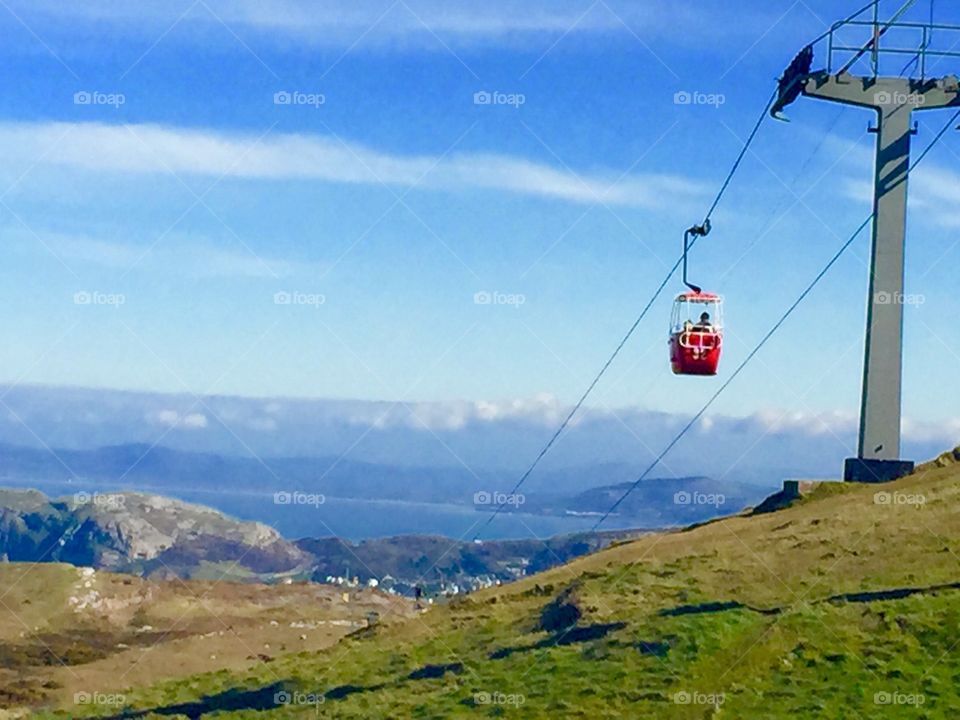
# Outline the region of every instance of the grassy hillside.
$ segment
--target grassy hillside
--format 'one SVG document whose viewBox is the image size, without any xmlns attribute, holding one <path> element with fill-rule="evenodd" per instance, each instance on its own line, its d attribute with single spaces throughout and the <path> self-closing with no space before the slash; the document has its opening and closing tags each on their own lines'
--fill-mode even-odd
<svg viewBox="0 0 960 720">
<path fill-rule="evenodd" d="M 261 585 L 205 581 L 154 581 L 60 564 L 0 563 L 0 718 L 25 716 L 30 708 L 54 705 L 75 708 L 74 699 L 116 694 L 131 686 L 149 685 L 165 679 L 183 678 L 214 669 L 240 671 L 263 667 L 282 655 L 326 648 L 357 628 L 366 626 L 371 611 L 397 621 L 413 613 L 412 603 L 367 590 L 345 592 L 341 589 L 313 584 Z"/>
<path fill-rule="evenodd" d="M 251 672 L 222 672 L 131 690 L 124 701 L 149 717 L 250 718 L 444 718 L 448 717 L 587 718 L 953 718 L 960 710 L 960 467 L 950 455 L 889 486 L 826 486 L 785 510 L 763 515 L 733 517 L 688 530 L 648 535 L 501 588 L 488 589 L 409 620 L 354 633 L 329 650 L 284 657 Z M 52 717 L 118 715 L 118 707 L 70 707 Z"/>
</svg>

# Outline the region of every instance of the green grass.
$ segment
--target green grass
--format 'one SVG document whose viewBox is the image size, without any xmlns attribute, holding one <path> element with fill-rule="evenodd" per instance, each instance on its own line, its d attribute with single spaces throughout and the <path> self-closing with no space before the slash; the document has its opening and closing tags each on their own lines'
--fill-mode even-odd
<svg viewBox="0 0 960 720">
<path fill-rule="evenodd" d="M 283 657 L 246 674 L 217 673 L 130 691 L 131 708 L 170 710 L 179 703 L 200 702 L 215 718 L 558 718 L 954 718 L 960 708 L 960 589 L 929 590 L 891 599 L 830 600 L 839 594 L 921 588 L 960 581 L 960 465 L 926 466 L 914 476 L 883 487 L 843 486 L 818 492 L 793 507 L 764 516 L 731 518 L 687 531 L 647 536 L 510 585 L 485 591 L 434 609 L 418 618 L 355 634 L 326 652 Z M 540 610 L 571 584 L 576 586 L 583 635 L 566 644 L 537 629 Z M 322 705 L 272 707 L 273 693 L 280 689 L 325 695 Z M 924 497 L 923 505 L 882 504 L 873 499 L 877 491 Z M 98 716 L 97 709 L 72 709 L 48 717 Z M 447 665 L 447 672 L 425 673 L 424 668 Z"/>
</svg>

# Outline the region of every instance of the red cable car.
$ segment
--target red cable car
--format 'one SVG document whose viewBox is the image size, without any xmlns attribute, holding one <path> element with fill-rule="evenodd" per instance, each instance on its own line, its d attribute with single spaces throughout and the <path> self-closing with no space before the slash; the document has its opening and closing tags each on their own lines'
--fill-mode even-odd
<svg viewBox="0 0 960 720">
<path fill-rule="evenodd" d="M 681 294 L 676 297 L 672 311 L 669 342 L 671 366 L 673 374 L 709 376 L 716 375 L 722 351 L 723 328 L 722 313 L 722 298 L 714 293 L 690 291 Z"/>
<path fill-rule="evenodd" d="M 722 351 L 723 328 L 722 307 L 722 297 L 713 293 L 703 292 L 701 288 L 687 281 L 687 255 L 692 244 L 689 239 L 706 236 L 711 230 L 708 218 L 702 225 L 692 227 L 685 232 L 683 247 L 683 282 L 690 290 L 677 296 L 672 311 L 669 340 L 671 367 L 674 374 L 708 376 L 716 375 Z"/>
</svg>

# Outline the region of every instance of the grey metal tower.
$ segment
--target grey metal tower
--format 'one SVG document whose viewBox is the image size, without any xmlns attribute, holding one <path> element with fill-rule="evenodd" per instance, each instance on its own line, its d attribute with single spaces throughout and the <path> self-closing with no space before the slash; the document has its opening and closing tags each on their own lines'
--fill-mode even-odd
<svg viewBox="0 0 960 720">
<path fill-rule="evenodd" d="M 913 112 L 960 106 L 960 89 L 956 76 L 926 78 L 929 58 L 960 57 L 960 52 L 934 50 L 931 46 L 934 34 L 950 34 L 953 48 L 960 40 L 960 27 L 900 21 L 916 0 L 910 0 L 888 22 L 879 22 L 877 2 L 872 8 L 872 19 L 854 19 L 835 24 L 828 34 L 827 69 L 811 72 L 812 48 L 804 49 L 780 80 L 780 95 L 772 110 L 774 117 L 799 95 L 871 109 L 876 113 L 877 125 L 870 130 L 877 134 L 874 191 L 874 216 L 859 435 L 858 456 L 845 461 L 844 480 L 860 482 L 884 482 L 909 473 L 915 464 L 900 459 L 902 348 L 904 293 L 904 260 L 907 208 L 907 191 Z M 881 75 L 881 60 L 892 60 L 900 64 L 909 59 L 908 65 L 896 75 Z M 884 38 L 896 37 L 903 43 L 905 34 L 920 42 L 912 47 L 884 47 Z M 856 33 L 871 33 L 868 42 L 853 46 L 844 38 Z M 859 64 L 869 64 L 869 74 L 855 75 L 849 72 Z M 835 73 L 833 69 L 837 57 L 846 61 Z M 911 65 L 919 78 L 903 76 Z"/>
</svg>

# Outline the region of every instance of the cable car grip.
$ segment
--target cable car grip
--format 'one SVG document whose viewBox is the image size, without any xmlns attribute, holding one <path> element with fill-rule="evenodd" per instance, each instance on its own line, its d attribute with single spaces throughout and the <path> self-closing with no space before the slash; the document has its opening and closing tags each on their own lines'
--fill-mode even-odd
<svg viewBox="0 0 960 720">
<path fill-rule="evenodd" d="M 684 232 L 683 255 L 683 281 L 685 285 L 698 294 L 703 291 L 700 287 L 690 283 L 687 278 L 688 252 L 691 245 L 691 238 L 696 238 L 708 235 L 711 229 L 711 224 L 708 217 L 702 225 L 694 225 Z"/>
</svg>

